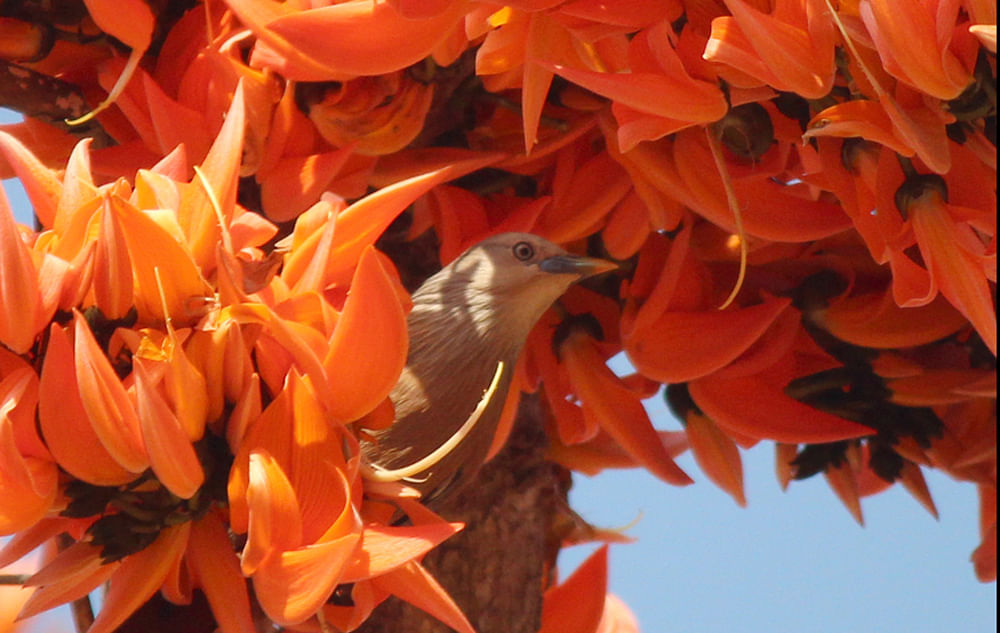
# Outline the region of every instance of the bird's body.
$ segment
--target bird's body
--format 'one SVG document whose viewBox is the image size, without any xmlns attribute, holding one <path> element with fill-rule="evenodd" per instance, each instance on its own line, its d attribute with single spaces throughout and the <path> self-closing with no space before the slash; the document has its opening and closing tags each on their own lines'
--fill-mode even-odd
<svg viewBox="0 0 1000 633">
<path fill-rule="evenodd" d="M 426 503 L 457 491 L 483 464 L 494 435 L 511 381 L 512 371 L 527 336 L 539 317 L 573 282 L 614 266 L 607 262 L 572 255 L 540 237 L 522 233 L 505 233 L 476 244 L 432 277 L 413 294 L 413 308 L 408 319 L 410 342 L 407 364 L 390 397 L 395 407 L 396 421 L 392 426 L 375 434 L 374 441 L 362 444 L 366 461 L 383 472 L 401 469 L 426 457 L 451 439 L 464 426 L 472 429 L 452 451 L 406 480 L 423 494 Z M 474 426 L 467 424 L 475 411 Z"/>
</svg>

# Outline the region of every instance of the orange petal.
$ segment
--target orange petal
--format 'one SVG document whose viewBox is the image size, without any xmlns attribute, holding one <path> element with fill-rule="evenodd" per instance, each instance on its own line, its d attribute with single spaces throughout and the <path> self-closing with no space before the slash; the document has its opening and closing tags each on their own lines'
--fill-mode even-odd
<svg viewBox="0 0 1000 633">
<path fill-rule="evenodd" d="M 204 482 L 204 472 L 187 434 L 157 388 L 143 359 L 137 358 L 134 366 L 138 417 L 143 440 L 153 472 L 170 492 L 183 499 L 190 499 Z"/>
<path fill-rule="evenodd" d="M 246 582 L 242 574 L 225 526 L 215 513 L 210 512 L 192 525 L 185 561 L 194 576 L 195 581 L 205 594 L 220 631 L 227 633 L 252 633 L 257 630 L 253 622 Z"/>
<path fill-rule="evenodd" d="M 997 326 L 995 306 L 981 262 L 964 246 L 971 243 L 984 247 L 970 227 L 956 223 L 948 214 L 945 205 L 936 192 L 927 192 L 909 206 L 909 214 L 920 251 L 940 290 L 957 309 L 969 319 L 989 349 L 996 355 L 997 351 Z"/>
<path fill-rule="evenodd" d="M 15 174 L 24 187 L 34 213 L 44 227 L 53 227 L 58 203 L 62 195 L 63 185 L 54 172 L 43 164 L 35 155 L 16 138 L 0 130 L 0 149 L 7 161 L 13 168 Z"/>
<path fill-rule="evenodd" d="M 351 533 L 336 539 L 277 554 L 266 559 L 253 576 L 254 591 L 258 601 L 269 618 L 277 624 L 288 625 L 300 623 L 310 617 L 324 605 L 336 587 L 346 565 L 354 554 L 360 540 L 360 535 Z"/>
<path fill-rule="evenodd" d="M 802 134 L 802 139 L 822 136 L 845 137 L 861 137 L 883 145 L 904 156 L 912 156 L 915 151 L 895 134 L 892 121 L 880 104 L 874 101 L 859 99 L 835 104 L 816 114 L 809 123 L 806 132 Z"/>
<path fill-rule="evenodd" d="M 219 204 L 223 220 L 227 226 L 233 215 L 241 162 L 246 117 L 242 83 L 239 83 L 233 95 L 232 102 L 221 128 L 201 166 L 207 185 L 213 192 Z M 216 245 L 220 238 L 221 230 L 218 219 L 200 179 L 197 175 L 192 186 L 186 189 L 181 206 L 177 212 L 177 220 L 185 235 L 194 261 L 206 274 L 213 269 Z"/>
<path fill-rule="evenodd" d="M 154 24 L 154 18 L 149 6 L 141 0 L 83 0 L 91 17 L 100 29 L 133 49 L 145 50 L 150 45 Z"/>
<path fill-rule="evenodd" d="M 604 610 L 605 595 L 607 591 L 608 549 L 606 544 L 598 549 L 585 561 L 564 582 L 546 591 L 543 598 L 542 621 L 539 633 L 589 633 L 596 630 Z"/>
<path fill-rule="evenodd" d="M 241 569 L 245 575 L 252 575 L 263 560 L 273 552 L 296 548 L 302 544 L 302 529 L 299 505 L 287 476 L 270 454 L 263 449 L 256 449 L 250 453 L 248 485 L 246 493 L 249 510 L 249 519 L 246 542 L 241 559 Z"/>
<path fill-rule="evenodd" d="M 8 415 L 9 402 L 0 403 L 0 501 L 0 534 L 11 534 L 28 528 L 44 517 L 55 498 L 58 473 L 53 462 L 34 457 L 26 457 L 22 455 L 15 443 L 13 424 Z"/>
<path fill-rule="evenodd" d="M 142 441 L 139 420 L 134 407 L 125 389 L 104 353 L 95 340 L 83 316 L 74 310 L 75 322 L 74 361 L 79 393 L 91 424 L 98 437 L 108 452 L 122 467 L 131 472 L 141 472 L 149 466 L 149 459 Z"/>
<path fill-rule="evenodd" d="M 724 116 L 726 112 L 725 98 L 715 85 L 692 79 L 688 76 L 677 76 L 645 72 L 631 73 L 606 73 L 572 68 L 562 65 L 540 62 L 541 66 L 562 77 L 595 93 L 644 113 L 696 123 L 710 123 Z"/>
<path fill-rule="evenodd" d="M 813 315 L 819 324 L 840 339 L 858 346 L 885 349 L 923 345 L 946 337 L 961 329 L 966 323 L 966 319 L 943 298 L 939 297 L 925 306 L 914 308 L 899 308 L 890 292 L 858 295 L 841 299 Z"/>
<path fill-rule="evenodd" d="M 0 341 L 16 353 L 23 354 L 31 348 L 37 333 L 36 324 L 42 320 L 41 298 L 38 288 L 38 277 L 31 255 L 14 220 L 5 194 L 0 187 Z"/>
<path fill-rule="evenodd" d="M 949 38 L 943 42 L 940 33 L 950 33 L 957 17 L 958 3 L 938 3 L 916 6 L 901 12 L 898 6 L 889 0 L 870 0 L 859 5 L 860 14 L 889 72 L 932 96 L 945 100 L 956 98 L 971 80 L 971 74 L 963 67 L 954 53 L 947 48 Z"/>
<path fill-rule="evenodd" d="M 187 544 L 191 523 L 186 522 L 179 525 L 163 529 L 155 541 L 144 549 L 127 557 L 113 575 L 100 612 L 87 633 L 111 633 L 137 609 L 151 597 L 165 580 L 169 571 L 183 553 Z"/>
<path fill-rule="evenodd" d="M 40 586 L 24 605 L 19 614 L 19 618 L 27 618 L 65 603 L 84 597 L 105 582 L 121 566 L 119 562 L 105 563 L 101 560 L 99 548 L 85 542 L 78 542 L 61 552 L 28 580 L 27 585 Z"/>
<path fill-rule="evenodd" d="M 747 506 L 744 492 L 742 463 L 739 450 L 733 440 L 708 418 L 695 412 L 687 415 L 685 428 L 692 453 L 700 467 L 711 480 L 736 500 L 741 507 Z"/>
<path fill-rule="evenodd" d="M 723 368 L 741 355 L 760 337 L 791 303 L 790 299 L 771 297 L 761 304 L 736 310 L 699 312 L 664 312 L 646 331 L 637 332 L 626 341 L 625 349 L 631 361 L 640 372 L 657 381 L 670 383 L 694 380 Z"/>
<path fill-rule="evenodd" d="M 863 526 L 864 522 L 855 472 L 847 460 L 836 466 L 829 466 L 824 473 L 825 478 L 832 489 L 858 523 Z"/>
<path fill-rule="evenodd" d="M 176 322 L 185 323 L 194 320 L 201 315 L 193 306 L 192 301 L 211 296 L 211 289 L 203 278 L 190 253 L 177 240 L 170 230 L 161 225 L 149 215 L 137 209 L 126 201 L 113 196 L 109 201 L 119 223 L 131 258 L 136 290 L 134 299 L 140 320 L 162 321 L 169 317 Z M 164 307 L 169 313 L 164 315 Z"/>
<path fill-rule="evenodd" d="M 64 330 L 56 324 L 51 325 L 40 382 L 38 412 L 40 429 L 49 449 L 60 466 L 76 478 L 98 486 L 120 485 L 135 479 L 136 475 L 123 468 L 106 450 L 91 425 L 79 393 L 74 365 L 73 350 Z"/>
<path fill-rule="evenodd" d="M 105 208 L 101 215 L 100 231 L 96 243 L 94 266 L 93 288 L 97 305 L 109 319 L 122 318 L 131 309 L 133 302 L 133 279 L 131 261 L 127 245 L 118 219 L 105 200 Z"/>
<path fill-rule="evenodd" d="M 389 393 L 397 381 L 405 363 L 408 344 L 406 317 L 399 298 L 401 287 L 388 269 L 389 263 L 370 245 L 362 253 L 345 307 L 330 341 L 329 349 L 323 361 L 327 373 L 333 415 L 342 422 L 356 420 L 376 407 Z"/>
<path fill-rule="evenodd" d="M 371 581 L 374 586 L 395 595 L 399 598 L 423 610 L 460 633 L 476 633 L 471 624 L 447 593 L 427 571 L 418 563 L 411 561 L 402 566 Z"/>
<path fill-rule="evenodd" d="M 354 0 L 307 11 L 292 12 L 270 6 L 278 4 L 267 0 L 244 1 L 227 3 L 241 20 L 252 28 L 261 39 L 254 53 L 253 61 L 273 68 L 288 79 L 307 81 L 321 81 L 353 75 L 378 75 L 405 68 L 428 56 L 438 43 L 446 37 L 465 11 L 464 2 L 453 2 L 446 11 L 429 18 L 418 20 L 407 19 L 388 3 L 373 3 L 366 0 Z"/>
<path fill-rule="evenodd" d="M 692 483 L 690 478 L 677 466 L 664 447 L 639 399 L 624 385 L 606 365 L 595 345 L 583 335 L 578 335 L 568 340 L 561 350 L 567 371 L 575 389 L 583 402 L 584 416 L 593 419 L 642 465 L 659 478 L 675 485 L 684 485 Z"/>
<path fill-rule="evenodd" d="M 261 205 L 268 218 L 276 222 L 285 222 L 296 218 L 316 201 L 338 174 L 353 151 L 353 147 L 349 146 L 332 152 L 302 156 L 283 157 L 261 180 Z"/>
<path fill-rule="evenodd" d="M 440 522 L 425 525 L 402 527 L 390 527 L 374 525 L 366 526 L 362 534 L 362 540 L 355 558 L 345 570 L 341 579 L 342 583 L 356 582 L 382 575 L 400 567 L 410 561 L 418 560 L 430 550 L 462 529 L 463 523 L 447 523 Z"/>
<path fill-rule="evenodd" d="M 873 429 L 810 407 L 787 396 L 782 391 L 783 385 L 773 385 L 759 375 L 754 376 L 727 378 L 708 376 L 689 383 L 690 392 L 698 407 L 723 429 L 753 438 L 770 439 L 789 444 L 827 442 L 873 435 Z"/>
</svg>

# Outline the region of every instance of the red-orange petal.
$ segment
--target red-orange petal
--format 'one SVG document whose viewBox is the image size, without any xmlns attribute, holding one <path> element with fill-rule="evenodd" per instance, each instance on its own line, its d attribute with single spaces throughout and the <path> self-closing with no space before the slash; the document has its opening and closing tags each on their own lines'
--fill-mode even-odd
<svg viewBox="0 0 1000 633">
<path fill-rule="evenodd" d="M 667 383 L 684 382 L 696 379 L 721 369 L 745 352 L 770 326 L 792 302 L 786 298 L 769 297 L 761 304 L 736 310 L 697 312 L 665 312 L 645 330 L 636 332 L 626 340 L 625 349 L 630 359 L 638 370 L 650 378 Z"/>
<path fill-rule="evenodd" d="M 785 395 L 782 390 L 784 385 L 775 385 L 759 376 L 724 378 L 711 375 L 689 383 L 690 393 L 698 407 L 715 422 L 726 430 L 754 438 L 771 439 L 789 444 L 827 442 L 866 436 L 874 433 L 873 429 L 810 407 Z"/>
<path fill-rule="evenodd" d="M 711 420 L 703 415 L 692 413 L 687 416 L 685 428 L 692 452 L 698 464 L 708 477 L 735 500 L 742 507 L 747 506 L 744 492 L 742 463 L 739 451 L 734 441 Z"/>
<path fill-rule="evenodd" d="M 592 633 L 596 630 L 604 610 L 605 596 L 607 592 L 608 548 L 606 544 L 598 549 L 586 560 L 561 584 L 546 591 L 543 598 L 542 623 L 539 633 Z"/>
<path fill-rule="evenodd" d="M 566 342 L 561 349 L 566 369 L 576 391 L 583 403 L 584 416 L 593 419 L 645 468 L 664 481 L 677 485 L 685 485 L 693 482 L 676 464 L 667 452 L 638 397 L 628 389 L 606 365 L 595 345 L 583 335 L 577 335 Z"/>
</svg>

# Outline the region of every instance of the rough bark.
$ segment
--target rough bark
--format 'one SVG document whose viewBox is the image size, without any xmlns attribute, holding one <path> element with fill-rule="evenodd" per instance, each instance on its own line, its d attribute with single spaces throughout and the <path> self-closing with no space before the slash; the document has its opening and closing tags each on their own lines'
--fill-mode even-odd
<svg viewBox="0 0 1000 633">
<path fill-rule="evenodd" d="M 542 423 L 542 409 L 537 397 L 524 397 L 514 431 L 505 449 L 482 469 L 477 479 L 436 510 L 447 519 L 466 522 L 466 529 L 428 554 L 423 563 L 460 606 L 478 633 L 535 633 L 540 626 L 541 600 L 544 576 L 551 567 L 557 548 L 551 527 L 559 508 L 564 506 L 568 479 L 564 470 L 544 459 L 546 439 Z M 391 598 L 377 608 L 359 633 L 446 633 L 452 630 L 419 610 L 395 598 Z"/>
</svg>

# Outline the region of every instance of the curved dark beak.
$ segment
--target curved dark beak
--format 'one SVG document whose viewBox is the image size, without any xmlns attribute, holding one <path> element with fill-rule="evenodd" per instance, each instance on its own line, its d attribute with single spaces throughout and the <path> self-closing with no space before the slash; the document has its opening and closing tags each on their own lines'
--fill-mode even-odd
<svg viewBox="0 0 1000 633">
<path fill-rule="evenodd" d="M 544 272 L 552 274 L 570 274 L 575 275 L 582 279 L 618 268 L 617 264 L 606 260 L 567 254 L 550 257 L 540 262 L 539 267 Z"/>
</svg>

